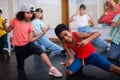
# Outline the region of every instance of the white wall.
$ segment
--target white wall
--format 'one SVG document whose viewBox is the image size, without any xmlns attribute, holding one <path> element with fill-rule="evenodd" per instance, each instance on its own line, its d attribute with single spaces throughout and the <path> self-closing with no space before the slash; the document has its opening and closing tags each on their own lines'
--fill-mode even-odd
<svg viewBox="0 0 120 80">
<path fill-rule="evenodd" d="M 2 8 L 3 12 L 3 17 L 5 18 L 9 18 L 9 10 L 8 5 L 9 7 L 8 2 L 8 0 L 0 0 L 0 8 Z"/>
<path fill-rule="evenodd" d="M 61 23 L 61 0 L 18 0 L 18 5 L 19 3 L 18 7 L 19 6 L 24 3 L 27 2 L 32 4 L 32 6 L 33 4 L 35 8 L 38 8 L 39 7 L 43 9 L 44 21 L 47 25 L 48 23 L 52 25 L 51 26 L 53 29 L 57 24 Z"/>
<path fill-rule="evenodd" d="M 33 5 L 37 8 L 38 7 L 42 8 L 44 11 L 44 22 L 47 23 L 45 24 L 50 23 L 52 28 L 50 29 L 52 30 L 48 31 L 47 35 L 49 36 L 47 37 L 54 38 L 56 37 L 54 32 L 54 28 L 57 24 L 61 23 L 61 0 L 0 0 L 0 8 L 4 9 L 3 10 L 3 17 L 8 19 L 9 20 L 13 18 L 18 11 L 19 10 L 19 6 L 24 3 L 27 2 L 31 3 Z M 92 13 L 94 17 L 96 19 L 102 14 L 103 10 L 102 6 L 103 4 L 101 3 L 105 0 L 95 0 L 91 2 L 91 0 L 69 0 L 69 16 L 71 16 L 78 8 L 81 3 L 85 3 L 87 6 L 87 10 L 88 12 L 92 12 Z M 103 38 L 105 39 L 109 39 L 108 33 L 109 31 L 109 29 L 105 28 L 101 28 L 97 27 L 99 28 L 93 28 L 94 32 L 95 31 L 97 30 L 101 32 Z M 70 27 L 71 27 L 73 31 L 76 31 L 77 29 L 76 25 L 73 21 L 73 23 L 70 23 Z M 97 24 L 97 20 L 94 21 L 96 21 L 96 24 Z M 98 26 L 98 25 L 95 25 L 97 26 Z"/>
<path fill-rule="evenodd" d="M 91 0 L 93 1 L 89 0 L 69 0 L 69 17 L 75 13 L 76 11 L 77 10 L 78 10 L 80 5 L 83 4 L 87 5 L 86 6 L 86 14 L 87 14 L 91 13 L 94 19 L 94 23 L 96 27 L 98 24 L 98 20 L 101 15 L 102 15 L 103 11 L 103 4 L 105 0 Z M 70 27 L 72 28 L 76 28 L 76 26 L 75 21 L 74 23 L 70 23 Z"/>
</svg>

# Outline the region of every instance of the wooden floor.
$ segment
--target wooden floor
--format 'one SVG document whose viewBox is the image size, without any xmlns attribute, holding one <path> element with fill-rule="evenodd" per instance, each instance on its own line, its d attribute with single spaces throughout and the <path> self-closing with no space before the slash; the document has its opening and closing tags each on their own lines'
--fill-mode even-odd
<svg viewBox="0 0 120 80">
<path fill-rule="evenodd" d="M 60 62 L 65 60 L 67 59 L 66 57 L 62 57 L 58 55 L 56 55 L 53 53 L 49 53 L 47 54 L 54 65 L 62 72 L 64 76 L 61 78 L 56 78 L 52 76 L 49 76 L 48 74 L 48 70 L 49 70 L 46 64 L 41 60 L 39 56 L 35 55 L 30 56 L 30 57 L 25 60 L 25 70 L 18 71 L 16 68 L 16 60 L 15 55 L 16 54 L 12 53 L 9 60 L 7 61 L 3 60 L 5 59 L 0 58 L 0 80 L 120 80 L 120 76 L 118 76 L 112 73 L 104 71 L 94 66 L 90 65 L 88 65 L 81 70 L 76 73 L 75 75 L 68 77 L 65 73 L 66 67 L 60 64 Z M 112 63 L 117 65 L 120 66 L 120 62 L 118 61 L 111 61 Z M 101 51 L 100 49 L 96 48 L 97 50 L 98 51 L 102 53 L 101 54 L 101 55 L 106 56 L 106 52 L 102 52 Z"/>
</svg>

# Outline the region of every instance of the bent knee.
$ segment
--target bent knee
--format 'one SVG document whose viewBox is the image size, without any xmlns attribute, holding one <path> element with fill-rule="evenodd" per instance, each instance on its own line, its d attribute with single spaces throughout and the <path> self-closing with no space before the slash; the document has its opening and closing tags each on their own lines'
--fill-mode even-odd
<svg viewBox="0 0 120 80">
<path fill-rule="evenodd" d="M 66 74 L 69 76 L 71 76 L 73 74 L 72 71 L 68 70 L 66 70 Z"/>
</svg>

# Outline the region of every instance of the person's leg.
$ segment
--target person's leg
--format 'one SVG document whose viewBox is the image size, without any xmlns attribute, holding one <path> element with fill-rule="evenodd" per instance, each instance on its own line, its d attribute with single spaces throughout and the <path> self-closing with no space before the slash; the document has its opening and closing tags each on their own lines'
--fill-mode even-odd
<svg viewBox="0 0 120 80">
<path fill-rule="evenodd" d="M 118 45 L 117 45 L 112 42 L 111 45 L 111 47 L 108 55 L 108 59 L 118 60 L 120 57 L 120 44 Z"/>
<path fill-rule="evenodd" d="M 99 37 L 97 38 L 93 40 L 92 39 L 92 43 L 99 47 L 100 48 L 104 49 L 105 51 L 107 49 L 108 45 L 108 43 L 103 39 Z M 78 28 L 78 32 L 86 32 L 88 33 L 92 32 L 91 28 L 87 26 L 83 27 Z"/>
<path fill-rule="evenodd" d="M 105 51 L 108 47 L 108 45 L 106 41 L 99 37 L 97 38 L 93 40 L 92 39 L 92 43 L 99 47 L 100 48 L 104 49 Z"/>
<path fill-rule="evenodd" d="M 4 46 L 3 51 L 6 59 L 9 59 L 10 55 L 9 47 L 8 42 L 8 35 L 6 33 L 3 37 Z"/>
<path fill-rule="evenodd" d="M 40 43 L 49 49 L 53 52 L 57 54 L 61 54 L 60 53 L 63 49 L 59 46 L 48 39 L 47 36 L 43 35 L 45 36 L 43 36 L 39 39 Z"/>
<path fill-rule="evenodd" d="M 3 54 L 4 43 L 3 42 L 3 37 L 0 37 L 0 54 Z"/>
<path fill-rule="evenodd" d="M 94 65 L 106 71 L 109 71 L 114 73 L 118 75 L 120 75 L 120 67 L 118 67 L 114 65 L 105 58 L 99 54 L 97 53 L 93 53 L 90 57 L 86 59 L 86 61 L 89 65 L 90 64 Z"/>
<path fill-rule="evenodd" d="M 20 69 L 24 69 L 24 60 L 30 56 L 30 55 L 34 54 L 34 51 L 32 50 L 35 50 L 35 46 L 33 45 L 31 44 L 33 43 L 29 43 L 23 46 L 15 46 L 14 49 L 17 61 L 17 68 Z"/>
<path fill-rule="evenodd" d="M 42 59 L 48 66 L 50 69 L 49 70 L 49 74 L 54 76 L 57 77 L 62 77 L 63 76 L 61 72 L 55 67 L 53 65 L 44 51 L 38 46 L 33 43 L 29 43 L 29 46 L 26 48 L 30 48 L 27 50 L 29 50 L 29 54 L 35 54 L 39 55 Z"/>
<path fill-rule="evenodd" d="M 40 43 L 39 39 L 33 43 L 35 43 L 35 44 L 41 48 L 42 48 L 43 51 L 46 51 L 46 47 Z"/>
<path fill-rule="evenodd" d="M 4 48 L 5 48 L 9 49 L 8 42 L 8 36 L 9 35 L 5 34 L 3 40 L 4 38 Z"/>
<path fill-rule="evenodd" d="M 3 37 L 0 37 L 0 55 L 3 59 L 4 56 L 3 51 L 4 45 L 3 41 Z"/>
<path fill-rule="evenodd" d="M 60 55 L 61 56 L 66 56 L 67 55 L 65 49 L 64 51 L 61 47 L 54 43 L 50 40 L 46 37 L 48 36 L 45 36 L 45 35 L 41 37 L 38 41 L 44 46 L 53 52 Z"/>
<path fill-rule="evenodd" d="M 110 71 L 120 76 L 120 67 L 117 66 L 112 64 L 109 69 L 109 71 Z"/>
<path fill-rule="evenodd" d="M 17 69 L 19 70 L 23 70 L 24 68 L 24 58 L 23 57 L 24 51 L 22 47 L 16 47 L 15 45 L 14 49 L 16 57 L 17 63 Z"/>
<path fill-rule="evenodd" d="M 78 71 L 82 68 L 82 64 L 81 60 L 76 57 L 75 58 L 71 65 L 67 68 L 66 73 L 68 76 L 69 76 L 76 73 Z"/>
</svg>

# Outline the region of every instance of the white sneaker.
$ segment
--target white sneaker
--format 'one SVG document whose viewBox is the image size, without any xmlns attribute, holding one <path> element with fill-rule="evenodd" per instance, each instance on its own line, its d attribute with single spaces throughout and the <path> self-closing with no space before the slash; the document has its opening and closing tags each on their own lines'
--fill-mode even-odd
<svg viewBox="0 0 120 80">
<path fill-rule="evenodd" d="M 111 47 L 111 43 L 110 45 L 109 43 L 106 49 L 108 51 L 109 51 Z"/>
<path fill-rule="evenodd" d="M 56 77 L 62 77 L 63 76 L 61 72 L 55 67 L 51 67 L 49 70 L 49 75 L 52 75 Z"/>
<path fill-rule="evenodd" d="M 5 59 L 9 59 L 10 55 L 10 51 L 6 48 L 3 48 L 3 52 L 4 52 Z"/>
</svg>

